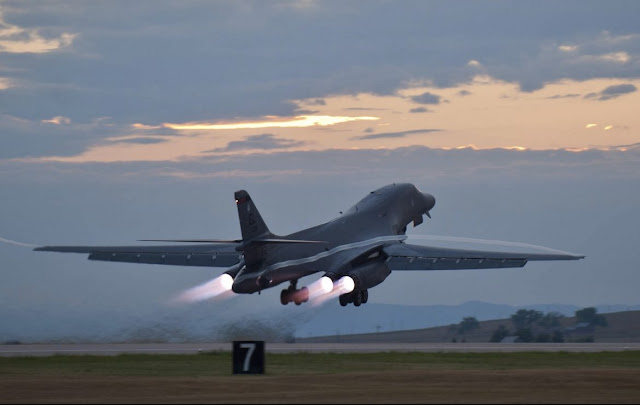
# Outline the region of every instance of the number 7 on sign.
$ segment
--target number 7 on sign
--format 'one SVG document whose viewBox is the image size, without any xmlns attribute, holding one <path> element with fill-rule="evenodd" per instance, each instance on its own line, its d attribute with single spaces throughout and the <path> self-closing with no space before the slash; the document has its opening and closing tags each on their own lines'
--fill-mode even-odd
<svg viewBox="0 0 640 405">
<path fill-rule="evenodd" d="M 240 348 L 244 349 L 248 349 L 245 358 L 243 365 L 243 370 L 244 372 L 248 372 L 251 359 L 256 347 L 256 343 L 242 343 L 241 345 L 240 343 Z"/>
</svg>

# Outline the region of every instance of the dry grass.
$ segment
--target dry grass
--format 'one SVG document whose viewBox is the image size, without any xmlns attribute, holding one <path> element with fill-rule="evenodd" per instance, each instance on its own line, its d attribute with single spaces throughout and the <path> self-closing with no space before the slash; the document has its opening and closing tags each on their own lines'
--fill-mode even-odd
<svg viewBox="0 0 640 405">
<path fill-rule="evenodd" d="M 0 402 L 5 403 L 640 403 L 640 352 L 604 353 L 467 353 L 389 353 L 341 355 L 337 354 L 305 354 L 267 355 L 267 376 L 230 375 L 231 362 L 230 353 L 210 353 L 199 355 L 127 355 L 111 357 L 87 356 L 56 356 L 44 358 L 0 358 Z"/>
<path fill-rule="evenodd" d="M 0 401 L 15 403 L 636 403 L 640 402 L 640 372 L 636 370 L 577 370 L 441 370 L 395 371 L 371 373 L 348 373 L 336 375 L 270 376 L 178 377 L 65 376 L 13 376 L 0 380 Z"/>
</svg>

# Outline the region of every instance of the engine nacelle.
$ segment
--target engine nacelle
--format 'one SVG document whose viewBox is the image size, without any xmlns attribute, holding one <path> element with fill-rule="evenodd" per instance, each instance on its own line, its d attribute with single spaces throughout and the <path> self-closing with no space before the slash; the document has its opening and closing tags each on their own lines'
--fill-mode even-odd
<svg viewBox="0 0 640 405">
<path fill-rule="evenodd" d="M 378 261 L 374 261 L 366 263 L 348 271 L 345 275 L 351 277 L 355 283 L 354 291 L 366 290 L 375 286 L 383 282 L 387 278 L 391 271 L 384 262 Z"/>
<path fill-rule="evenodd" d="M 240 262 L 233 266 L 232 266 L 225 271 L 225 273 L 229 275 L 234 279 L 240 271 L 245 265 L 244 261 L 242 259 Z"/>
</svg>

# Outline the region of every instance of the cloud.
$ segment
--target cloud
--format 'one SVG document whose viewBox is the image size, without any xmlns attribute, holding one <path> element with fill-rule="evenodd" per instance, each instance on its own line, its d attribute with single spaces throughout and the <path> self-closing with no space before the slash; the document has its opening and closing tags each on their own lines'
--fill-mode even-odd
<svg viewBox="0 0 640 405">
<path fill-rule="evenodd" d="M 151 130 L 155 130 L 163 128 L 161 125 L 148 125 L 139 123 L 135 123 L 130 126 L 135 129 Z"/>
<path fill-rule="evenodd" d="M 537 49 L 533 49 L 520 59 L 513 59 L 512 63 L 506 63 L 502 60 L 495 61 L 486 68 L 487 72 L 493 76 L 505 80 L 518 82 L 523 91 L 533 91 L 539 89 L 552 82 L 569 78 L 582 81 L 597 78 L 636 78 L 640 73 L 640 37 L 637 30 L 629 27 L 626 31 L 630 34 L 615 36 L 606 31 L 594 32 L 587 35 L 580 35 L 576 33 L 570 36 L 565 36 L 573 45 L 557 45 L 563 41 L 549 39 L 537 42 Z M 521 73 L 511 70 L 517 67 L 521 69 Z M 620 22 L 625 19 L 619 17 Z"/>
<path fill-rule="evenodd" d="M 350 111 L 382 111 L 387 110 L 386 108 L 382 108 L 364 107 L 348 107 L 344 109 Z"/>
<path fill-rule="evenodd" d="M 350 139 L 357 140 L 365 140 L 385 138 L 397 138 L 404 137 L 410 135 L 424 133 L 429 133 L 443 131 L 440 129 L 420 129 L 416 130 L 412 130 L 396 132 L 377 133 L 373 134 L 366 135 L 354 137 Z"/>
<path fill-rule="evenodd" d="M 429 110 L 427 108 L 423 107 L 416 107 L 418 108 L 413 108 L 408 111 L 411 113 L 420 113 L 429 112 Z"/>
<path fill-rule="evenodd" d="M 8 89 L 14 85 L 13 81 L 9 79 L 4 77 L 0 77 L 0 90 Z"/>
<path fill-rule="evenodd" d="M 187 6 L 173 2 L 106 3 L 99 7 L 80 2 L 70 9 L 64 1 L 54 0 L 46 2 L 5 2 L 4 21 L 14 27 L 63 43 L 63 34 L 76 35 L 65 52 L 27 53 L 2 53 L 0 74 L 11 87 L 0 90 L 0 103 L 5 114 L 39 123 L 57 116 L 67 117 L 74 123 L 87 123 L 102 115 L 111 115 L 113 125 L 145 124 L 151 129 L 163 123 L 257 121 L 266 116 L 289 117 L 302 114 L 295 100 L 312 100 L 308 110 L 327 110 L 328 99 L 334 95 L 396 95 L 411 82 L 430 83 L 428 91 L 443 98 L 427 97 L 416 108 L 456 97 L 447 87 L 468 84 L 479 71 L 466 65 L 471 60 L 482 61 L 482 71 L 495 79 L 519 84 L 521 89 L 531 90 L 562 79 L 616 78 L 640 77 L 638 26 L 630 17 L 639 6 L 628 3 L 594 4 L 587 8 L 572 0 L 544 7 L 538 5 L 468 4 L 464 17 L 447 3 L 435 13 L 428 3 L 410 2 L 394 7 L 385 2 L 364 3 L 357 1 L 335 7 L 322 1 L 303 13 L 288 7 L 274 7 L 258 2 L 189 2 Z M 53 153 L 64 148 L 33 133 L 28 136 L 38 145 L 12 146 L 26 143 L 15 135 L 0 150 L 2 157 L 20 148 L 21 153 L 40 154 L 48 146 Z M 114 129 L 88 135 L 93 143 L 121 133 Z M 581 60 L 587 55 L 605 55 L 629 61 L 621 63 L 599 59 Z M 73 150 L 86 143 L 79 134 L 67 138 Z M 602 27 L 615 27 L 615 33 L 602 33 Z M 574 52 L 561 51 L 562 46 L 577 46 Z M 408 28 L 418 40 L 406 40 Z M 353 36 L 352 32 L 368 32 L 367 37 Z M 381 107 L 377 104 L 360 104 L 364 107 Z M 403 106 L 403 114 L 414 106 Z M 226 142 L 205 148 L 222 147 Z"/>
<path fill-rule="evenodd" d="M 629 93 L 637 91 L 636 85 L 631 84 L 622 84 L 610 86 L 606 88 L 602 91 L 602 95 L 607 96 L 611 96 L 615 97 L 620 95 Z"/>
<path fill-rule="evenodd" d="M 169 140 L 156 137 L 133 137 L 129 138 L 121 138 L 113 141 L 115 142 L 119 142 L 139 144 L 154 144 L 166 142 Z"/>
<path fill-rule="evenodd" d="M 72 164 L 50 161 L 32 162 L 0 160 L 0 185 L 34 182 L 55 186 L 62 182 L 72 184 L 87 184 L 79 188 L 92 187 L 95 183 L 126 182 L 136 185 L 153 178 L 174 177 L 197 180 L 213 177 L 230 179 L 228 185 L 231 190 L 247 178 L 267 176 L 279 181 L 300 175 L 314 184 L 327 184 L 335 182 L 335 178 L 348 179 L 353 182 L 362 181 L 372 185 L 385 181 L 394 181 L 398 176 L 427 184 L 440 179 L 455 182 L 471 174 L 483 179 L 493 179 L 497 175 L 518 180 L 524 177 L 557 179 L 558 170 L 562 170 L 567 179 L 579 177 L 589 182 L 591 178 L 624 178 L 628 181 L 640 182 L 640 149 L 634 144 L 602 150 L 595 149 L 567 150 L 520 150 L 500 148 L 488 149 L 439 149 L 420 146 L 413 146 L 394 149 L 334 149 L 319 151 L 292 151 L 276 148 L 270 155 L 246 148 L 247 153 L 230 154 L 221 159 L 214 154 L 186 160 L 150 162 L 97 163 L 93 162 Z M 27 238 L 5 232 L 4 235 L 34 243 L 32 238 Z M 255 142 L 256 147 L 269 143 L 268 135 L 265 142 Z"/>
<path fill-rule="evenodd" d="M 591 99 L 595 99 L 600 101 L 604 101 L 612 99 L 627 94 L 637 91 L 637 87 L 632 84 L 621 84 L 619 85 L 613 85 L 606 88 L 600 92 L 596 93 L 590 93 L 584 96 L 584 98 Z"/>
<path fill-rule="evenodd" d="M 385 2 L 365 3 L 357 1 L 337 7 L 320 1 L 304 12 L 290 7 L 273 7 L 265 3 L 224 2 L 156 3 L 142 0 L 131 6 L 116 1 L 99 7 L 80 2 L 70 9 L 64 1 L 10 3 L 3 14 L 8 28 L 36 33 L 47 41 L 58 41 L 40 49 L 67 46 L 73 52 L 49 52 L 44 55 L 3 53 L 3 65 L 14 70 L 6 75 L 7 80 L 29 84 L 0 95 L 5 113 L 36 120 L 60 115 L 84 123 L 106 112 L 118 123 L 142 122 L 152 125 L 163 122 L 184 122 L 294 114 L 297 107 L 291 100 L 307 99 L 320 100 L 330 94 L 393 94 L 412 80 L 429 81 L 440 88 L 468 82 L 478 71 L 467 66 L 471 54 L 481 61 L 484 71 L 496 79 L 519 83 L 522 89 L 531 90 L 563 78 L 584 80 L 595 77 L 635 77 L 639 76 L 637 23 L 629 16 L 636 15 L 640 6 L 626 2 L 583 4 L 571 1 L 555 3 L 550 6 L 488 3 L 467 3 L 464 17 L 451 5 L 445 4 L 436 13 L 428 3 L 410 2 L 394 7 Z M 597 60 L 581 61 L 584 55 L 609 55 L 626 63 Z M 574 53 L 558 50 L 561 46 L 578 46 Z M 616 27 L 616 34 L 602 33 L 602 27 Z M 405 41 L 408 28 L 417 40 Z M 354 32 L 367 32 L 367 38 L 350 34 Z M 396 45 L 405 40 L 402 49 Z"/>
<path fill-rule="evenodd" d="M 558 50 L 565 52 L 573 52 L 577 50 L 578 48 L 578 46 L 574 45 L 559 45 L 558 48 Z"/>
<path fill-rule="evenodd" d="M 599 58 L 605 61 L 609 61 L 619 63 L 625 63 L 629 62 L 630 58 L 629 54 L 626 52 L 613 52 L 615 53 L 610 53 L 602 55 L 599 56 Z"/>
<path fill-rule="evenodd" d="M 322 106 L 326 105 L 326 103 L 324 99 L 318 98 L 317 99 L 311 100 L 307 100 L 306 103 L 308 105 L 313 105 Z"/>
<path fill-rule="evenodd" d="M 440 102 L 441 97 L 438 95 L 428 92 L 424 93 L 420 95 L 410 97 L 412 101 L 422 104 L 439 104 Z"/>
<path fill-rule="evenodd" d="M 75 38 L 77 34 L 66 33 L 61 33 L 58 37 L 46 38 L 41 35 L 38 29 L 27 29 L 5 22 L 2 10 L 0 10 L 0 53 L 46 53 L 65 48 L 70 46 Z"/>
<path fill-rule="evenodd" d="M 56 116 L 52 118 L 47 120 L 43 120 L 40 122 L 46 123 L 50 123 L 58 125 L 62 124 L 66 124 L 67 125 L 71 124 L 71 120 L 67 117 L 61 116 Z"/>
<path fill-rule="evenodd" d="M 245 140 L 229 142 L 226 147 L 214 149 L 206 152 L 228 152 L 244 150 L 253 150 L 257 149 L 262 150 L 285 149 L 305 145 L 306 143 L 302 141 L 298 141 L 290 139 L 277 138 L 272 134 L 262 134 L 260 135 L 255 135 L 246 137 Z"/>
<path fill-rule="evenodd" d="M 640 151 L 640 142 L 636 143 L 623 145 L 618 145 L 617 144 L 616 149 L 625 151 L 630 150 Z"/>
<path fill-rule="evenodd" d="M 91 122 L 79 122 L 71 123 L 69 117 L 57 116 L 47 120 L 38 119 L 34 120 L 26 119 L 22 117 L 5 114 L 0 114 L 0 140 L 3 144 L 0 148 L 0 159 L 9 158 L 37 157 L 51 155 L 74 155 L 99 142 L 107 139 L 119 133 L 130 133 L 130 127 L 115 125 L 105 120 L 97 119 Z"/>
<path fill-rule="evenodd" d="M 221 130 L 244 129 L 271 128 L 300 128 L 318 126 L 329 126 L 349 122 L 365 120 L 378 120 L 378 117 L 371 117 L 365 116 L 357 117 L 335 116 L 309 115 L 303 115 L 292 117 L 283 118 L 271 117 L 265 117 L 269 120 L 259 121 L 224 123 L 212 123 L 200 122 L 176 124 L 177 123 L 164 123 L 162 127 L 178 130 Z"/>
<path fill-rule="evenodd" d="M 575 93 L 571 93 L 569 94 L 559 94 L 547 97 L 549 99 L 556 99 L 573 98 L 580 97 L 580 94 Z"/>
</svg>

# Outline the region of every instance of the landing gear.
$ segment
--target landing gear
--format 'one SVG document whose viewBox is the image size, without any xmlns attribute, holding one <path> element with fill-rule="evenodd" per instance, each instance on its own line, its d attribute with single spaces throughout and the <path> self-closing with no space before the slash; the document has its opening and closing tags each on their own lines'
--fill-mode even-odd
<svg viewBox="0 0 640 405">
<path fill-rule="evenodd" d="M 290 298 L 290 293 L 289 289 L 283 289 L 281 292 L 280 296 L 280 300 L 282 305 L 286 305 L 291 301 Z"/>
<path fill-rule="evenodd" d="M 354 303 L 354 306 L 358 307 L 362 304 L 367 303 L 368 299 L 368 290 L 360 290 L 358 291 L 354 291 L 350 293 L 339 295 L 339 302 L 341 306 L 346 306 L 350 303 Z"/>
<path fill-rule="evenodd" d="M 309 298 L 309 291 L 307 287 L 304 287 L 300 289 L 296 289 L 297 280 L 293 280 L 288 288 L 281 291 L 280 300 L 282 305 L 287 305 L 290 301 L 300 306 L 303 302 L 307 302 Z"/>
</svg>

